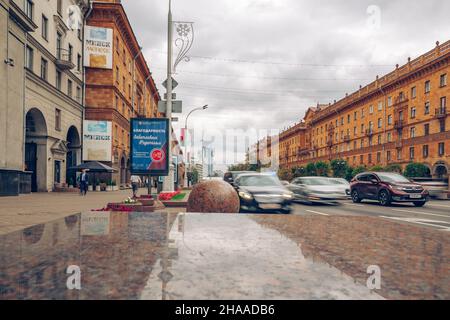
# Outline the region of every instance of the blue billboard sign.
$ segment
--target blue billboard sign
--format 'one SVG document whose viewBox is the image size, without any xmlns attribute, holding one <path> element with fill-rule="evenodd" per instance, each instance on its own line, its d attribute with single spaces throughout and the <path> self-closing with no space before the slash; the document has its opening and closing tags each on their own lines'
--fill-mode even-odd
<svg viewBox="0 0 450 320">
<path fill-rule="evenodd" d="M 130 136 L 131 156 L 131 172 L 135 174 L 157 176 L 167 176 L 169 172 L 168 150 L 169 132 L 169 123 L 168 119 L 162 118 L 153 118 L 141 119 L 137 118 L 135 119 L 131 119 L 131 132 Z"/>
</svg>

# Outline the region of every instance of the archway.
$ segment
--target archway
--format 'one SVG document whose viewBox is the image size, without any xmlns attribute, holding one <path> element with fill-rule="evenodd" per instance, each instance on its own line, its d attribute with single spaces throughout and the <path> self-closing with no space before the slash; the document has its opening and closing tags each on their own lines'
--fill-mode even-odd
<svg viewBox="0 0 450 320">
<path fill-rule="evenodd" d="M 127 176 L 126 169 L 126 163 L 125 156 L 122 156 L 120 164 L 120 184 L 123 185 L 126 183 L 126 174 Z"/>
<path fill-rule="evenodd" d="M 32 172 L 31 190 L 32 192 L 43 191 L 47 191 L 47 128 L 45 119 L 41 111 L 35 108 L 31 108 L 26 115 L 26 130 L 25 153 L 25 170 Z"/>
<path fill-rule="evenodd" d="M 68 144 L 67 143 L 68 150 L 66 158 L 66 183 L 73 186 L 76 184 L 76 173 L 74 170 L 70 170 L 70 168 L 78 165 L 81 161 L 81 142 L 77 127 L 71 126 L 68 131 L 66 140 Z"/>
<path fill-rule="evenodd" d="M 441 179 L 444 180 L 448 179 L 448 171 L 446 166 L 441 164 L 439 165 L 437 165 L 435 169 L 435 175 L 437 179 Z"/>
</svg>

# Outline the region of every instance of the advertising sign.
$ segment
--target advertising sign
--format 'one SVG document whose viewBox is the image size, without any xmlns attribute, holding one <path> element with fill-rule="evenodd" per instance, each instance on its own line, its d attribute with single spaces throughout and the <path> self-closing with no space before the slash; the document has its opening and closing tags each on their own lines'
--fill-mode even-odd
<svg viewBox="0 0 450 320">
<path fill-rule="evenodd" d="M 85 120 L 83 127 L 83 161 L 105 161 L 109 162 L 112 161 L 111 152 L 112 154 L 112 123 L 108 121 L 99 121 Z"/>
<path fill-rule="evenodd" d="M 131 133 L 130 137 L 131 155 L 131 172 L 134 174 L 138 174 L 156 176 L 167 176 L 169 171 L 168 152 L 169 130 L 169 123 L 168 119 L 162 118 L 150 118 L 146 119 L 131 119 Z"/>
<path fill-rule="evenodd" d="M 113 29 L 87 26 L 85 28 L 85 44 L 84 65 L 91 68 L 112 69 L 113 43 Z"/>
<path fill-rule="evenodd" d="M 93 236 L 108 235 L 110 232 L 110 213 L 106 212 L 99 214 L 95 212 L 87 212 L 81 214 L 81 236 Z"/>
</svg>

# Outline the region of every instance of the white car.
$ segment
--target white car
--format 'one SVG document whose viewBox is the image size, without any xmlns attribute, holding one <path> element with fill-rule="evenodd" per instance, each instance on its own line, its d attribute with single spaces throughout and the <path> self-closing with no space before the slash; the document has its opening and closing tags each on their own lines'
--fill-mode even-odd
<svg viewBox="0 0 450 320">
<path fill-rule="evenodd" d="M 293 180 L 288 187 L 294 194 L 294 200 L 309 203 L 327 203 L 334 204 L 341 200 L 347 199 L 349 195 L 349 185 L 333 178 L 321 177 L 301 177 Z"/>
</svg>

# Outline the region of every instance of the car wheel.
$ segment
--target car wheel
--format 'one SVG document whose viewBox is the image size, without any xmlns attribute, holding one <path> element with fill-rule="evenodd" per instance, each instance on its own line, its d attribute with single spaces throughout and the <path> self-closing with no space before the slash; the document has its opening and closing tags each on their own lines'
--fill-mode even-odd
<svg viewBox="0 0 450 320">
<path fill-rule="evenodd" d="M 360 203 L 362 200 L 359 196 L 358 192 L 356 189 L 352 191 L 351 196 L 353 202 L 356 203 Z"/>
<path fill-rule="evenodd" d="M 389 206 L 391 203 L 391 197 L 388 191 L 384 190 L 382 190 L 379 194 L 379 203 L 383 206 Z"/>
<path fill-rule="evenodd" d="M 424 206 L 426 202 L 424 201 L 420 202 L 413 202 L 414 206 L 419 207 L 423 207 Z"/>
</svg>

